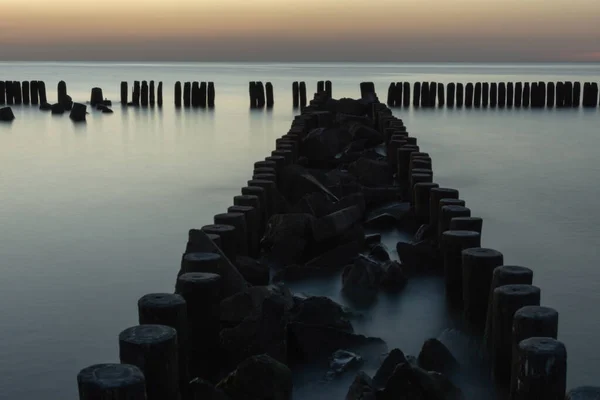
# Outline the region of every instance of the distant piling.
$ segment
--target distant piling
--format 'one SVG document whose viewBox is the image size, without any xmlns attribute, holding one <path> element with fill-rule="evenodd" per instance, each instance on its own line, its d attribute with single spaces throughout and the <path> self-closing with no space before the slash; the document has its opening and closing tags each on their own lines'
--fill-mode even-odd
<svg viewBox="0 0 600 400">
<path fill-rule="evenodd" d="M 463 107 L 464 91 L 464 87 L 462 83 L 458 83 L 456 86 L 456 105 L 458 108 L 462 108 Z"/>
<path fill-rule="evenodd" d="M 295 108 L 295 109 L 299 107 L 299 83 L 296 81 L 294 81 L 292 85 L 293 104 L 293 108 Z M 250 85 L 250 90 L 252 93 L 252 82 Z"/>
<path fill-rule="evenodd" d="M 200 107 L 202 108 L 206 108 L 207 106 L 207 82 L 200 82 Z"/>
<path fill-rule="evenodd" d="M 490 84 L 489 104 L 491 108 L 495 108 L 497 107 L 498 97 L 498 84 L 494 82 Z"/>
<path fill-rule="evenodd" d="M 573 85 L 573 102 L 572 106 L 575 108 L 579 108 L 581 103 L 581 83 L 579 82 L 574 82 Z"/>
<path fill-rule="evenodd" d="M 191 107 L 196 108 L 200 107 L 200 97 L 201 99 L 199 82 L 195 81 L 191 83 L 190 94 L 191 92 L 191 102 L 190 100 Z"/>
<path fill-rule="evenodd" d="M 24 105 L 29 105 L 30 103 L 30 83 L 27 81 L 23 81 L 22 84 L 22 100 Z M 0 96 L 4 96 L 2 95 L 4 94 L 0 95 Z"/>
<path fill-rule="evenodd" d="M 443 84 L 442 83 L 438 83 L 437 87 L 438 107 L 444 107 L 445 103 L 445 88 Z"/>
<path fill-rule="evenodd" d="M 5 94 L 6 86 L 4 81 L 0 81 L 0 105 L 5 105 L 6 103 L 6 98 Z"/>
<path fill-rule="evenodd" d="M 140 81 L 134 81 L 132 96 L 132 103 L 135 107 L 140 105 L 140 98 L 141 94 L 140 87 Z"/>
<path fill-rule="evenodd" d="M 573 86 L 572 82 L 568 81 L 564 83 L 564 107 L 572 107 L 573 105 Z"/>
<path fill-rule="evenodd" d="M 162 81 L 158 83 L 157 92 L 157 103 L 158 107 L 162 107 L 163 103 L 163 85 Z"/>
<path fill-rule="evenodd" d="M 22 103 L 22 93 L 21 82 L 17 81 L 13 81 L 13 87 L 14 101 L 15 105 L 21 105 Z"/>
<path fill-rule="evenodd" d="M 413 98 L 413 107 L 417 108 L 418 107 L 419 107 L 421 100 L 421 84 L 420 82 L 416 82 L 414 83 Z"/>
<path fill-rule="evenodd" d="M 487 108 L 489 104 L 490 88 L 490 84 L 487 82 L 486 82 L 482 84 L 482 106 L 483 108 Z"/>
<path fill-rule="evenodd" d="M 525 82 L 523 86 L 522 101 L 522 107 L 527 108 L 530 106 L 530 84 L 529 82 Z"/>
<path fill-rule="evenodd" d="M 141 106 L 144 107 L 148 107 L 149 95 L 149 91 L 148 82 L 146 81 L 142 81 L 141 90 Z"/>
<path fill-rule="evenodd" d="M 46 89 L 45 82 L 43 81 L 38 81 L 38 90 L 39 100 L 40 104 L 48 104 L 46 93 Z"/>
<path fill-rule="evenodd" d="M 273 86 L 271 82 L 267 82 L 265 85 L 266 97 L 266 105 L 268 108 L 272 108 L 274 104 L 274 99 Z"/>
<path fill-rule="evenodd" d="M 185 108 L 190 108 L 191 106 L 191 92 L 192 88 L 191 86 L 191 82 L 184 82 L 183 91 L 183 104 Z"/>
<path fill-rule="evenodd" d="M 506 88 L 506 83 L 502 82 L 498 84 L 498 107 L 503 108 L 506 106 L 506 97 L 507 93 Z"/>
<path fill-rule="evenodd" d="M 516 108 L 520 108 L 522 104 L 523 92 L 523 86 L 521 82 L 517 82 L 516 84 L 515 82 L 514 105 Z"/>
<path fill-rule="evenodd" d="M 393 82 L 388 86 L 387 103 L 388 107 L 395 107 L 396 105 L 395 90 L 396 92 L 396 84 Z"/>
<path fill-rule="evenodd" d="M 128 104 L 128 84 L 126 81 L 122 81 L 120 87 L 120 94 L 121 104 L 124 106 Z"/>
<path fill-rule="evenodd" d="M 465 107 L 470 108 L 473 106 L 474 87 L 473 83 L 467 83 L 466 87 L 465 98 Z"/>
<path fill-rule="evenodd" d="M 265 94 L 265 89 L 262 81 L 259 81 L 256 83 L 257 87 L 257 107 L 260 108 L 264 108 L 266 103 Z"/>
<path fill-rule="evenodd" d="M 320 93 L 325 91 L 325 82 L 323 81 L 318 81 L 317 84 L 317 93 Z"/>
<path fill-rule="evenodd" d="M 512 108 L 513 107 L 515 94 L 514 85 L 511 81 L 507 85 L 507 91 L 506 106 L 510 108 Z"/>
<path fill-rule="evenodd" d="M 329 98 L 333 97 L 332 96 L 332 82 L 328 80 L 325 83 L 325 90 Z"/>
<path fill-rule="evenodd" d="M 207 85 L 207 105 L 210 109 L 215 107 L 215 97 L 216 95 L 214 82 L 208 82 Z"/>
<path fill-rule="evenodd" d="M 156 102 L 155 93 L 155 83 L 152 79 L 149 83 L 149 104 L 150 106 L 154 106 Z"/>
<path fill-rule="evenodd" d="M 455 104 L 455 95 L 456 87 L 455 83 L 449 83 L 447 88 L 447 92 L 446 103 L 449 108 L 453 108 Z"/>
<path fill-rule="evenodd" d="M 38 105 L 39 103 L 39 82 L 35 80 L 30 82 L 30 96 L 31 104 L 34 105 Z"/>
<path fill-rule="evenodd" d="M 174 101 L 176 108 L 180 108 L 182 104 L 182 86 L 180 81 L 175 82 L 174 91 Z"/>
<path fill-rule="evenodd" d="M 411 88 L 409 83 L 408 82 L 404 82 L 403 87 L 403 107 L 408 108 L 410 105 L 410 97 L 411 99 L 410 92 Z"/>
<path fill-rule="evenodd" d="M 478 81 L 475 85 L 474 96 L 473 103 L 476 108 L 480 108 L 481 107 L 482 87 L 482 83 Z"/>
<path fill-rule="evenodd" d="M 304 81 L 303 81 L 299 83 L 299 93 L 300 107 L 302 108 L 306 107 L 307 103 L 307 98 L 306 85 Z"/>
<path fill-rule="evenodd" d="M 554 82 L 549 82 L 547 86 L 547 90 L 546 107 L 548 108 L 552 108 L 554 107 L 555 97 L 555 86 Z"/>
<path fill-rule="evenodd" d="M 556 83 L 555 104 L 556 108 L 563 108 L 564 106 L 565 101 L 564 88 L 564 83 L 560 81 Z"/>
</svg>

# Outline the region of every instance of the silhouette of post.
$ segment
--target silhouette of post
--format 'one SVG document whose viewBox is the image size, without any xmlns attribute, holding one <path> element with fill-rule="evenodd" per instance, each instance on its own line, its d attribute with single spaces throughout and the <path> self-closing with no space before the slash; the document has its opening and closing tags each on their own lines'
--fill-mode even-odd
<svg viewBox="0 0 600 400">
<path fill-rule="evenodd" d="M 445 106 L 445 87 L 443 83 L 438 83 L 437 87 L 438 93 L 437 92 L 438 101 L 438 105 L 440 108 Z"/>
<path fill-rule="evenodd" d="M 421 107 L 429 107 L 429 83 L 427 82 L 421 82 L 421 101 L 420 103 Z"/>
<path fill-rule="evenodd" d="M 152 79 L 149 84 L 149 104 L 150 106 L 154 106 L 156 101 L 155 96 L 155 83 Z"/>
<path fill-rule="evenodd" d="M 182 86 L 180 81 L 175 82 L 174 93 L 174 101 L 176 108 L 180 108 L 182 104 Z"/>
<path fill-rule="evenodd" d="M 215 95 L 216 97 L 214 82 L 208 82 L 207 87 L 207 104 L 209 108 L 214 108 L 215 106 Z"/>
<path fill-rule="evenodd" d="M 455 103 L 455 93 L 456 87 L 455 83 L 449 83 L 447 87 L 447 92 L 446 103 L 449 108 L 453 108 Z"/>
<path fill-rule="evenodd" d="M 329 98 L 333 97 L 332 96 L 332 82 L 328 80 L 325 83 L 325 90 Z"/>
<path fill-rule="evenodd" d="M 183 104 L 185 108 L 189 108 L 191 105 L 191 82 L 185 82 L 183 88 Z M 197 82 L 195 82 L 195 83 L 197 87 Z"/>
<path fill-rule="evenodd" d="M 200 82 L 200 93 L 199 91 L 200 99 L 199 97 L 200 102 L 199 103 L 201 108 L 206 108 L 207 106 L 207 83 L 205 82 Z"/>
<path fill-rule="evenodd" d="M 94 107 L 99 104 L 102 104 L 104 99 L 102 89 L 98 87 L 94 87 L 96 88 L 92 88 L 91 92 L 90 103 L 91 106 Z"/>
<path fill-rule="evenodd" d="M 489 103 L 490 87 L 489 83 L 486 82 L 482 84 L 482 106 L 485 108 L 487 108 Z"/>
<path fill-rule="evenodd" d="M 23 104 L 28 105 L 30 104 L 30 85 L 28 81 L 23 81 L 22 84 L 22 96 Z M 0 95 L 0 96 L 4 96 L 2 95 L 4 94 Z"/>
<path fill-rule="evenodd" d="M 388 107 L 395 107 L 395 95 L 396 85 L 394 82 L 390 83 L 390 84 L 388 88 L 387 103 Z"/>
<path fill-rule="evenodd" d="M 568 81 L 564 83 L 564 107 L 572 107 L 573 105 L 573 86 L 572 82 Z"/>
<path fill-rule="evenodd" d="M 257 103 L 257 107 L 260 108 L 264 108 L 265 106 L 265 92 L 264 87 L 262 81 L 258 81 L 257 84 L 257 96 L 258 94 Z"/>
<path fill-rule="evenodd" d="M 300 107 L 302 108 L 306 107 L 307 103 L 307 96 L 306 89 L 306 85 L 304 81 L 303 81 L 299 83 L 299 91 L 300 103 Z"/>
<path fill-rule="evenodd" d="M 6 86 L 4 81 L 0 81 L 0 105 L 5 105 L 6 103 Z"/>
<path fill-rule="evenodd" d="M 554 107 L 555 97 L 555 86 L 554 82 L 548 82 L 547 87 L 547 92 L 546 105 L 549 109 Z"/>
<path fill-rule="evenodd" d="M 530 84 L 529 82 L 525 82 L 523 88 L 522 106 L 527 109 L 530 105 Z"/>
<path fill-rule="evenodd" d="M 43 81 L 39 81 L 38 84 L 38 90 L 39 100 L 40 104 L 48 104 L 46 93 L 46 89 L 45 82 Z"/>
<path fill-rule="evenodd" d="M 421 83 L 419 82 L 415 82 L 414 85 L 413 103 L 413 107 L 417 108 L 418 107 L 419 107 L 421 100 Z"/>
<path fill-rule="evenodd" d="M 141 103 L 142 107 L 146 107 L 148 106 L 149 94 L 148 82 L 146 81 L 142 81 L 141 90 Z"/>
<path fill-rule="evenodd" d="M 581 99 L 581 83 L 579 82 L 574 82 L 573 87 L 573 102 L 572 106 L 575 108 L 579 108 L 580 107 Z M 25 84 L 25 82 L 22 83 Z"/>
<path fill-rule="evenodd" d="M 481 106 L 482 88 L 482 84 L 479 82 L 478 81 L 475 85 L 474 98 L 474 102 L 473 102 L 475 107 L 478 108 Z"/>
<path fill-rule="evenodd" d="M 292 85 L 293 101 L 293 108 L 298 108 L 299 106 L 299 83 L 295 80 Z M 251 95 L 252 97 L 252 82 L 251 84 L 251 89 L 250 87 Z M 252 99 L 251 102 L 252 104 Z"/>
<path fill-rule="evenodd" d="M 506 83 L 502 82 L 498 84 L 498 106 L 503 109 L 506 105 Z"/>
<path fill-rule="evenodd" d="M 555 102 L 556 108 L 560 108 L 564 107 L 564 83 L 560 81 L 556 83 L 556 87 Z"/>
<path fill-rule="evenodd" d="M 21 105 L 22 101 L 22 92 L 21 83 L 18 81 L 14 81 L 13 84 L 14 101 L 16 105 Z"/>
<path fill-rule="evenodd" d="M 162 107 L 163 103 L 163 85 L 162 81 L 158 83 L 157 90 L 157 103 L 158 107 Z"/>
<path fill-rule="evenodd" d="M 473 105 L 474 90 L 474 86 L 473 83 L 467 83 L 466 87 L 465 100 L 465 106 L 470 109 Z"/>
<path fill-rule="evenodd" d="M 393 97 L 394 95 L 394 102 L 396 107 L 401 107 L 403 102 L 403 90 L 404 84 L 401 82 L 396 82 Z"/>
<path fill-rule="evenodd" d="M 462 108 L 463 106 L 464 92 L 464 87 L 462 83 L 458 83 L 456 86 L 456 105 L 458 108 Z"/>
<path fill-rule="evenodd" d="M 532 84 L 531 82 L 531 106 L 532 108 L 536 108 L 538 107 L 539 95 L 539 86 L 537 82 L 533 82 Z"/>
<path fill-rule="evenodd" d="M 39 82 L 34 80 L 35 81 L 31 81 L 30 85 L 31 99 L 31 105 L 35 105 L 39 104 Z"/>
<path fill-rule="evenodd" d="M 520 108 L 522 104 L 523 94 L 523 86 L 521 82 L 516 82 L 515 87 L 514 106 L 517 108 Z"/>
<path fill-rule="evenodd" d="M 126 106 L 128 102 L 128 83 L 124 81 L 122 81 L 120 87 L 120 94 L 121 102 L 122 106 Z"/>
<path fill-rule="evenodd" d="M 138 81 L 134 81 L 133 91 L 132 96 L 132 102 L 134 106 L 139 106 L 140 104 L 140 82 Z"/>
<path fill-rule="evenodd" d="M 507 85 L 507 99 L 506 103 L 507 107 L 511 108 L 512 107 L 514 103 L 515 93 L 514 88 L 514 84 L 511 82 L 510 81 Z"/>
<path fill-rule="evenodd" d="M 66 98 L 67 94 L 67 87 L 65 81 L 60 80 L 57 86 L 57 102 L 63 104 Z"/>
<path fill-rule="evenodd" d="M 194 108 L 198 108 L 200 105 L 200 91 L 199 82 L 195 81 L 193 83 L 192 81 L 191 92 L 191 106 Z"/>
<path fill-rule="evenodd" d="M 429 87 L 429 107 L 434 108 L 435 108 L 436 104 L 437 96 L 437 83 L 435 82 L 430 82 Z"/>
<path fill-rule="evenodd" d="M 266 96 L 266 104 L 268 108 L 272 108 L 274 104 L 274 99 L 273 86 L 271 82 L 267 82 L 265 86 Z"/>
<path fill-rule="evenodd" d="M 317 93 L 323 92 L 325 89 L 325 85 L 324 81 L 318 81 L 317 84 Z"/>
<path fill-rule="evenodd" d="M 497 104 L 498 94 L 498 90 L 497 83 L 494 82 L 490 84 L 490 107 L 492 108 L 496 108 Z"/>
<path fill-rule="evenodd" d="M 404 82 L 403 85 L 403 105 L 406 109 L 407 108 L 410 106 L 410 98 L 411 98 L 410 94 L 411 88 L 409 83 L 408 82 Z"/>
</svg>

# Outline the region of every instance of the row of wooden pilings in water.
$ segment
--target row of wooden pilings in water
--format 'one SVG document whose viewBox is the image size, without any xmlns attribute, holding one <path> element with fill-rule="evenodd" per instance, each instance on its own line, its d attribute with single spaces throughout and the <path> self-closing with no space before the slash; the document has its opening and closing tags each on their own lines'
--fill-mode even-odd
<svg viewBox="0 0 600 400">
<path fill-rule="evenodd" d="M 504 265 L 503 254 L 495 250 L 481 247 L 482 219 L 473 216 L 456 189 L 442 187 L 433 181 L 432 158 L 418 146 L 416 137 L 410 136 L 401 119 L 396 118 L 384 104 L 374 103 L 371 113 L 376 128 L 386 136 L 388 162 L 397 172 L 399 186 L 406 188 L 417 219 L 434 230 L 442 257 L 446 292 L 451 303 L 463 309 L 466 323 L 485 334 L 486 348 L 491 356 L 493 375 L 499 383 L 510 386 L 510 400 L 564 400 L 566 389 L 567 354 L 564 344 L 558 341 L 558 314 L 556 310 L 540 305 L 541 290 L 533 284 L 533 271 L 527 267 Z M 188 384 L 188 370 L 202 370 L 201 364 L 215 339 L 215 331 L 218 319 L 212 310 L 236 283 L 235 273 L 222 266 L 221 259 L 231 259 L 238 255 L 256 253 L 260 236 L 275 198 L 278 175 L 284 167 L 296 161 L 302 140 L 311 130 L 320 127 L 320 119 L 308 106 L 295 119 L 289 132 L 276 140 L 276 149 L 268 157 L 254 164 L 253 178 L 234 200 L 227 213 L 214 215 L 214 224 L 190 231 L 175 294 L 159 293 L 145 295 L 138 300 L 139 324 L 121 332 L 119 336 L 120 364 L 97 364 L 84 369 L 77 375 L 80 400 L 111 400 L 119 397 L 134 400 L 150 400 L 179 399 Z M 573 389 L 567 396 L 568 400 L 597 399 L 600 388 L 584 388 Z M 214 273 L 216 267 L 223 276 Z"/>
<path fill-rule="evenodd" d="M 129 100 L 129 95 L 128 82 L 122 81 L 120 87 L 120 96 L 122 105 L 149 107 L 157 106 L 162 108 L 163 102 L 163 86 L 162 82 L 159 82 L 155 91 L 155 83 L 152 79 L 151 81 L 134 81 L 132 89 L 132 98 L 130 103 Z"/>
<path fill-rule="evenodd" d="M 33 104 L 31 105 L 46 104 L 47 102 L 45 82 L 41 81 L 25 81 L 21 82 L 17 81 L 0 81 L 0 105 L 26 105 Z"/>
<path fill-rule="evenodd" d="M 412 97 L 412 106 L 429 108 L 440 107 L 484 107 L 494 108 L 498 107 L 533 108 L 577 108 L 581 105 L 585 108 L 594 108 L 598 106 L 598 83 L 585 82 L 582 89 L 581 82 L 565 82 L 548 82 L 484 83 L 449 83 L 446 87 L 443 83 L 427 82 L 413 82 Z M 407 82 L 391 82 L 388 89 L 387 104 L 391 107 L 409 107 L 411 103 L 411 84 Z"/>
</svg>

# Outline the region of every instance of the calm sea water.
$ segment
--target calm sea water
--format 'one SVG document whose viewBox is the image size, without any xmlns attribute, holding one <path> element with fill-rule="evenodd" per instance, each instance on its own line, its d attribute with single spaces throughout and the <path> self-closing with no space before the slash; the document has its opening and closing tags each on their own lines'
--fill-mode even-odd
<svg viewBox="0 0 600 400">
<path fill-rule="evenodd" d="M 225 211 L 250 175 L 253 162 L 265 157 L 274 147 L 274 140 L 286 132 L 295 113 L 291 106 L 291 81 L 305 80 L 312 94 L 318 80 L 332 79 L 334 96 L 359 96 L 359 81 L 373 81 L 383 100 L 390 81 L 434 81 L 438 82 L 600 80 L 600 65 L 330 64 L 150 64 L 84 63 L 0 63 L 0 80 L 45 80 L 50 101 L 56 101 L 56 83 L 63 78 L 74 101 L 87 101 L 91 87 L 101 86 L 106 97 L 118 102 L 119 81 L 150 80 L 165 82 L 165 106 L 161 109 L 123 109 L 115 104 L 113 116 L 91 112 L 86 125 L 73 125 L 67 116 L 55 117 L 31 107 L 13 107 L 17 120 L 0 126 L 0 392 L 6 399 L 76 399 L 76 372 L 93 363 L 118 361 L 118 332 L 137 323 L 136 299 L 149 292 L 172 291 L 188 230 L 211 222 L 214 214 Z M 482 110 L 397 110 L 423 149 L 432 155 L 437 183 L 458 188 L 474 214 L 484 218 L 483 245 L 503 251 L 506 263 L 525 265 L 535 269 L 534 283 L 542 288 L 542 303 L 560 310 L 559 338 L 566 343 L 569 354 L 569 387 L 599 382 L 600 326 L 595 310 L 600 306 L 600 270 L 597 250 L 600 243 L 599 177 L 600 112 L 593 110 Z M 457 348 L 460 357 L 471 357 L 461 335 L 444 331 L 454 326 L 444 305 L 440 281 L 423 278 L 413 280 L 400 298 L 381 297 L 365 322 L 356 324 L 359 332 L 383 337 L 389 345 L 416 355 L 424 339 L 441 336 Z M 174 110 L 171 90 L 176 81 L 215 81 L 217 94 L 215 110 Z M 272 81 L 275 89 L 275 108 L 270 111 L 249 111 L 247 85 L 250 80 Z M 328 295 L 340 301 L 338 280 L 296 284 L 294 290 Z M 327 395 L 344 396 L 347 381 L 327 391 Z M 305 398 L 309 389 L 299 388 L 296 398 Z"/>
</svg>

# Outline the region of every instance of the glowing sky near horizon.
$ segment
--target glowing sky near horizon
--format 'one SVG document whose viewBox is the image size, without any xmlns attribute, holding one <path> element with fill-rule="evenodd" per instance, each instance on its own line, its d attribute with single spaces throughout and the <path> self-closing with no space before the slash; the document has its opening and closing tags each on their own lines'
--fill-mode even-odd
<svg viewBox="0 0 600 400">
<path fill-rule="evenodd" d="M 596 0 L 281 0 L 52 0 L 0 0 L 0 60 L 74 60 L 275 61 L 479 61 L 600 61 L 600 3 Z"/>
</svg>

